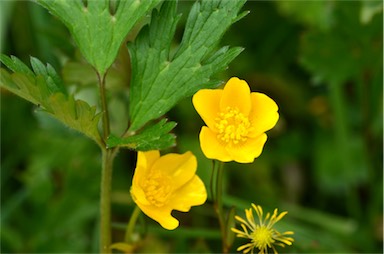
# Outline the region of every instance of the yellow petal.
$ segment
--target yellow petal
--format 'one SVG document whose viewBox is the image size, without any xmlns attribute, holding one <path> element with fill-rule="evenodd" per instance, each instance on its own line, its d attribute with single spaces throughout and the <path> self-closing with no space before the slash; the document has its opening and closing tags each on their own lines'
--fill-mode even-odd
<svg viewBox="0 0 384 254">
<path fill-rule="evenodd" d="M 249 115 L 250 122 L 253 128 L 250 136 L 255 137 L 273 128 L 276 124 L 279 118 L 278 107 L 276 103 L 270 98 L 265 94 L 253 92 L 251 95 L 252 109 Z"/>
<path fill-rule="evenodd" d="M 225 162 L 231 161 L 232 160 L 229 154 L 226 150 L 224 145 L 220 143 L 217 139 L 217 134 L 215 133 L 207 127 L 203 126 L 201 130 L 199 138 L 200 138 L 200 145 L 203 152 L 206 157 L 210 159 L 216 159 Z"/>
<path fill-rule="evenodd" d="M 140 185 L 137 181 L 137 179 L 134 175 L 130 192 L 133 200 L 136 204 L 149 205 L 150 205 L 150 203 L 147 199 L 145 194 Z"/>
<path fill-rule="evenodd" d="M 207 198 L 207 193 L 204 184 L 200 178 L 196 174 L 190 181 L 180 188 L 174 192 L 174 196 L 171 199 L 169 203 L 173 206 L 173 209 L 178 210 L 183 212 L 187 212 L 190 210 L 191 206 L 195 206 L 204 204 Z"/>
<path fill-rule="evenodd" d="M 230 155 L 233 159 L 235 161 L 241 163 L 251 163 L 253 162 L 255 158 L 259 157 L 262 151 L 264 145 L 267 139 L 267 135 L 263 133 L 263 134 L 259 136 L 256 138 L 248 138 L 248 139 L 244 144 L 236 146 L 227 147 L 227 150 Z"/>
<path fill-rule="evenodd" d="M 222 96 L 223 90 L 221 89 L 202 89 L 195 94 L 192 99 L 193 104 L 196 110 L 208 127 L 215 130 L 215 119 L 217 118 L 220 111 L 220 100 Z"/>
<path fill-rule="evenodd" d="M 224 88 L 222 97 L 220 103 L 220 107 L 221 111 L 226 111 L 228 107 L 238 108 L 240 112 L 247 116 L 251 109 L 251 104 L 250 89 L 246 81 L 233 77 L 226 84 Z"/>
<path fill-rule="evenodd" d="M 172 230 L 178 227 L 179 223 L 179 221 L 172 216 L 171 213 L 171 208 L 167 206 L 160 207 L 152 206 L 147 206 L 139 204 L 137 204 L 143 213 L 145 213 L 147 216 L 156 221 L 164 228 L 170 230 Z"/>
<path fill-rule="evenodd" d="M 173 188 L 176 189 L 188 182 L 195 174 L 197 167 L 197 161 L 195 156 L 191 152 L 187 152 L 183 154 L 177 154 L 171 153 L 161 157 L 153 164 L 153 169 L 158 171 L 166 175 L 171 178 Z"/>
<path fill-rule="evenodd" d="M 147 174 L 150 169 L 156 160 L 160 158 L 160 153 L 157 149 L 152 151 L 144 152 L 138 152 L 137 161 L 137 163 L 132 181 L 131 194 L 135 203 L 140 203 L 145 205 L 149 204 L 143 191 L 140 185 L 140 184 L 143 180 L 147 179 Z"/>
<path fill-rule="evenodd" d="M 148 171 L 152 166 L 156 160 L 160 158 L 160 153 L 157 149 L 152 151 L 143 152 L 139 151 L 138 154 L 137 159 L 137 163 L 134 176 L 135 177 L 139 180 L 146 177 Z"/>
</svg>

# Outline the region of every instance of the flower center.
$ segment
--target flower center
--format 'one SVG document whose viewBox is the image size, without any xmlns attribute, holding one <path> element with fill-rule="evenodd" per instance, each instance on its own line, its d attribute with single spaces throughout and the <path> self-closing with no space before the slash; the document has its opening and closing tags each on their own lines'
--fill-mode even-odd
<svg viewBox="0 0 384 254">
<path fill-rule="evenodd" d="M 218 133 L 217 137 L 226 143 L 233 144 L 238 144 L 247 140 L 247 136 L 251 125 L 249 119 L 240 112 L 237 108 L 227 107 L 224 111 L 219 113 L 216 119 L 216 123 L 215 127 L 218 129 Z"/>
<path fill-rule="evenodd" d="M 257 227 L 256 230 L 251 233 L 252 241 L 255 245 L 257 247 L 261 250 L 262 249 L 266 248 L 267 246 L 271 246 L 272 243 L 275 242 L 273 238 L 273 232 L 268 228 L 264 226 L 260 226 L 262 227 Z"/>
<path fill-rule="evenodd" d="M 145 194 L 148 201 L 152 204 L 158 207 L 160 207 L 164 205 L 168 200 L 172 192 L 172 190 L 171 179 L 167 176 L 158 171 L 153 171 L 151 172 L 150 172 L 148 177 L 144 182 L 142 188 Z"/>
</svg>

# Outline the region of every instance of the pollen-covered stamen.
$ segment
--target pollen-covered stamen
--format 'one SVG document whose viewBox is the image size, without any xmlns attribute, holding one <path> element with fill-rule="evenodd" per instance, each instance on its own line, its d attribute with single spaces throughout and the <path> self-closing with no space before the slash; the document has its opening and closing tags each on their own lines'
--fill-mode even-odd
<svg viewBox="0 0 384 254">
<path fill-rule="evenodd" d="M 152 171 L 144 182 L 142 186 L 142 188 L 145 194 L 148 201 L 152 204 L 158 207 L 160 207 L 164 205 L 168 200 L 173 189 L 172 188 L 171 179 L 160 172 L 158 171 Z"/>
<path fill-rule="evenodd" d="M 218 132 L 217 137 L 221 140 L 227 143 L 234 144 L 238 144 L 247 140 L 247 136 L 249 132 L 251 125 L 248 117 L 241 113 L 238 108 L 228 107 L 224 111 L 219 113 L 216 119 L 216 123 L 215 127 L 217 128 Z"/>
<path fill-rule="evenodd" d="M 273 237 L 273 230 L 268 228 L 265 226 L 258 226 L 255 231 L 251 233 L 251 240 L 257 248 L 261 249 L 259 250 L 266 249 L 267 245 L 269 248 L 275 241 Z"/>
</svg>

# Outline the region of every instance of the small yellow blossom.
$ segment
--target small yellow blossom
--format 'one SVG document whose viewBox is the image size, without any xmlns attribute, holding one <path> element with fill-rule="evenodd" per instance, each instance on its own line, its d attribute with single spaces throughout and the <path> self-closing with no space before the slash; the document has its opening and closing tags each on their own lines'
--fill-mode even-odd
<svg viewBox="0 0 384 254">
<path fill-rule="evenodd" d="M 279 214 L 277 208 L 271 217 L 269 212 L 263 219 L 263 211 L 261 207 L 254 204 L 252 204 L 253 209 L 255 210 L 258 217 L 258 222 L 256 222 L 253 213 L 252 208 L 246 209 L 245 210 L 246 217 L 247 221 L 238 216 L 235 216 L 235 219 L 239 221 L 243 230 L 243 232 L 235 228 L 230 229 L 236 234 L 237 237 L 249 239 L 251 242 L 241 246 L 236 251 L 243 251 L 243 253 L 252 253 L 255 247 L 259 249 L 259 254 L 268 253 L 268 248 L 272 248 L 275 254 L 277 254 L 277 252 L 274 245 L 285 247 L 285 245 L 292 245 L 294 238 L 287 236 L 295 233 L 291 231 L 287 231 L 281 234 L 277 230 L 273 228 L 274 224 L 283 218 L 288 212 L 283 212 Z"/>
<path fill-rule="evenodd" d="M 205 203 L 207 196 L 206 190 L 204 184 L 200 178 L 196 175 L 197 163 L 196 157 L 190 152 L 182 154 L 168 154 L 164 156 L 160 156 L 160 151 L 138 152 L 138 158 L 131 189 L 131 194 L 134 201 L 145 214 L 157 222 L 165 229 L 172 230 L 178 227 L 179 221 L 171 215 L 171 210 L 178 210 L 184 212 L 190 211 L 191 206 L 196 206 Z"/>
<path fill-rule="evenodd" d="M 233 161 L 241 163 L 250 163 L 261 154 L 264 145 L 267 139 L 265 132 L 274 127 L 277 122 L 279 117 L 277 104 L 270 98 L 264 94 L 251 91 L 246 81 L 233 77 L 228 81 L 223 89 L 203 89 L 198 91 L 193 97 L 193 104 L 196 110 L 207 126 L 203 126 L 200 133 L 200 142 L 201 148 L 205 156 L 210 159 L 216 159 L 224 162 Z"/>
</svg>

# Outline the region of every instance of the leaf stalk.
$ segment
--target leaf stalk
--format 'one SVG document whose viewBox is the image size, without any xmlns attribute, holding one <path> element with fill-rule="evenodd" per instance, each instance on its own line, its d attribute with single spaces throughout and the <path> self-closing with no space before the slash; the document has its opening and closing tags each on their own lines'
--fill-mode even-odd
<svg viewBox="0 0 384 254">
<path fill-rule="evenodd" d="M 101 76 L 97 71 L 97 76 L 99 81 L 100 97 L 102 110 L 103 116 L 102 114 L 103 131 L 103 135 L 104 141 L 105 143 L 110 133 L 109 114 L 107 105 L 106 94 L 105 86 L 106 82 L 106 74 L 104 74 Z"/>
</svg>

